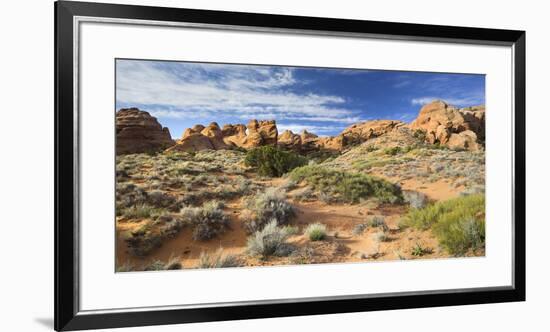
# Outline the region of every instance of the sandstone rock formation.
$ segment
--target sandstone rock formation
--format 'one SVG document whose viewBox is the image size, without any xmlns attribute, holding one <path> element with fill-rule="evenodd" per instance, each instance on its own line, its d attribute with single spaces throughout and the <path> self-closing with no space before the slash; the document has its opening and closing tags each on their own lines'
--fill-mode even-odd
<svg viewBox="0 0 550 332">
<path fill-rule="evenodd" d="M 452 148 L 459 149 L 477 150 L 480 148 L 485 136 L 485 107 L 481 106 L 459 109 L 440 100 L 436 100 L 422 107 L 418 116 L 409 126 L 412 130 L 421 130 L 425 132 L 426 142 L 433 144 L 439 144 L 448 146 Z"/>
<path fill-rule="evenodd" d="M 117 114 L 117 153 L 143 152 L 161 149 L 171 145 L 166 151 L 185 151 L 190 152 L 210 149 L 214 150 L 238 148 L 248 149 L 266 145 L 277 145 L 283 148 L 306 154 L 318 150 L 340 151 L 376 138 L 397 135 L 404 130 L 412 136 L 414 132 L 421 131 L 427 143 L 445 145 L 454 149 L 478 150 L 483 147 L 485 136 L 485 106 L 476 106 L 459 109 L 440 100 L 436 100 L 422 107 L 416 119 L 408 125 L 401 121 L 393 120 L 374 120 L 354 124 L 343 130 L 340 134 L 330 137 L 320 137 L 305 130 L 299 134 L 286 130 L 279 136 L 275 120 L 252 120 L 247 124 L 225 124 L 222 129 L 215 121 L 206 126 L 198 125 L 186 129 L 180 140 L 173 144 L 167 129 L 161 127 L 154 117 L 137 109 L 120 110 Z"/>
<path fill-rule="evenodd" d="M 368 121 L 356 124 L 346 128 L 341 134 L 343 137 L 343 145 L 354 145 L 362 143 L 367 140 L 373 138 L 383 135 L 405 125 L 405 123 L 401 121 L 391 120 L 375 120 L 371 121 Z"/>
<path fill-rule="evenodd" d="M 151 116 L 148 112 L 142 111 L 137 108 L 121 109 L 116 112 L 116 154 L 147 153 L 160 151 L 174 144 L 169 132 L 168 128 L 163 128 L 156 118 Z"/>
<path fill-rule="evenodd" d="M 300 151 L 302 146 L 302 139 L 300 135 L 294 133 L 290 130 L 285 130 L 282 134 L 278 136 L 278 140 L 277 143 L 280 147 L 296 151 Z"/>
<path fill-rule="evenodd" d="M 278 133 L 275 120 L 263 120 L 259 121 L 254 119 L 248 123 L 247 128 L 247 135 L 241 146 L 241 147 L 248 148 L 267 145 L 273 145 L 277 144 Z"/>
<path fill-rule="evenodd" d="M 211 149 L 215 150 L 226 149 L 230 149 L 235 147 L 248 148 L 276 144 L 278 135 L 276 124 L 275 120 L 251 120 L 246 128 L 243 124 L 225 124 L 222 130 L 216 122 L 211 123 L 206 127 L 200 125 L 196 125 L 192 128 L 187 128 L 182 137 L 174 146 L 170 147 L 167 151 L 173 151 L 192 152 Z"/>
</svg>

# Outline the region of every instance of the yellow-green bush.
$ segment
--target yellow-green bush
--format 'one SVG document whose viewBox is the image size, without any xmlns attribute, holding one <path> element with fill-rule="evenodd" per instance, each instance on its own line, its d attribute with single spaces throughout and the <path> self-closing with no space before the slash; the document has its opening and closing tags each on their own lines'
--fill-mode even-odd
<svg viewBox="0 0 550 332">
<path fill-rule="evenodd" d="M 485 198 L 484 194 L 477 194 L 457 198 L 433 204 L 421 209 L 411 209 L 405 218 L 405 224 L 420 229 L 432 229 L 442 246 L 446 248 L 452 255 L 463 255 L 470 250 L 474 250 L 483 248 L 485 244 Z"/>
<path fill-rule="evenodd" d="M 313 189 L 330 194 L 337 200 L 352 203 L 357 203 L 360 199 L 372 197 L 376 197 L 379 201 L 389 203 L 399 203 L 403 201 L 401 190 L 399 187 L 385 180 L 364 174 L 333 170 L 321 166 L 313 165 L 309 165 L 294 169 L 290 174 L 291 179 L 298 182 L 303 181 L 307 182 Z"/>
</svg>

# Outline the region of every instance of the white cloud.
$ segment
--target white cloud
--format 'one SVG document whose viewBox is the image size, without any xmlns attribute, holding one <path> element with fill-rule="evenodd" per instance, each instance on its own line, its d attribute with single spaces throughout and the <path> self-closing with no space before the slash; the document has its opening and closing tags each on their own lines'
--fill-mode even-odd
<svg viewBox="0 0 550 332">
<path fill-rule="evenodd" d="M 304 83 L 296 81 L 292 68 L 190 63 L 165 63 L 142 61 L 125 60 L 117 62 L 117 102 L 130 105 L 140 104 L 147 105 L 155 105 L 160 109 L 151 111 L 156 117 L 177 118 L 188 118 L 221 114 L 233 113 L 237 116 L 249 118 L 258 114 L 268 114 L 297 119 L 317 121 L 356 121 L 358 112 L 337 105 L 343 105 L 346 100 L 339 96 L 315 93 L 296 93 L 291 87 Z"/>
<path fill-rule="evenodd" d="M 281 133 L 286 130 L 290 130 L 294 133 L 300 133 L 304 130 L 322 136 L 327 133 L 333 132 L 335 130 L 340 131 L 344 129 L 344 127 L 325 126 L 305 125 L 294 123 L 288 124 L 277 124 L 278 131 Z"/>
</svg>

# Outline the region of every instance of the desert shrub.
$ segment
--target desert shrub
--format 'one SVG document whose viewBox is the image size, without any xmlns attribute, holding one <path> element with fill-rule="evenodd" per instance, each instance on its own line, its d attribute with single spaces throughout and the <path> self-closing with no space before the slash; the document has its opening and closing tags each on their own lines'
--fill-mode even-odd
<svg viewBox="0 0 550 332">
<path fill-rule="evenodd" d="M 325 192 L 319 192 L 317 195 L 318 199 L 322 202 L 328 204 L 332 201 L 332 196 Z"/>
<path fill-rule="evenodd" d="M 397 146 L 394 147 L 386 148 L 383 150 L 383 153 L 387 155 L 394 156 L 403 152 L 401 147 Z"/>
<path fill-rule="evenodd" d="M 117 214 L 118 212 L 122 213 L 122 209 L 130 207 L 136 205 L 141 204 L 145 204 L 147 199 L 147 195 L 145 191 L 141 188 L 133 184 L 127 183 L 122 183 L 124 184 L 117 183 L 116 189 L 117 209 Z"/>
<path fill-rule="evenodd" d="M 237 267 L 242 266 L 242 261 L 235 255 L 230 254 L 226 255 L 223 255 L 223 249 L 221 248 L 214 254 L 210 254 L 206 252 L 201 252 L 197 266 L 197 268 L 214 268 Z"/>
<path fill-rule="evenodd" d="M 338 156 L 338 153 L 332 151 L 326 150 L 317 150 L 319 151 L 314 151 L 307 154 L 307 158 L 311 163 L 311 161 L 317 164 L 319 164 L 330 160 Z"/>
<path fill-rule="evenodd" d="M 147 265 L 144 269 L 146 271 L 154 271 L 165 270 L 165 265 L 162 261 L 158 260 L 155 260 Z"/>
<path fill-rule="evenodd" d="M 484 193 L 485 191 L 485 190 L 484 186 L 473 186 L 467 188 L 460 193 L 460 196 L 466 196 Z"/>
<path fill-rule="evenodd" d="M 364 232 L 368 227 L 367 223 L 361 223 L 355 225 L 352 230 L 352 235 L 358 236 L 363 234 Z"/>
<path fill-rule="evenodd" d="M 298 189 L 292 193 L 292 196 L 295 200 L 300 201 L 305 201 L 309 199 L 313 196 L 313 191 L 311 187 L 307 186 L 306 187 Z"/>
<path fill-rule="evenodd" d="M 295 235 L 299 233 L 299 229 L 297 226 L 287 225 L 283 227 L 282 226 L 282 230 L 289 236 Z"/>
<path fill-rule="evenodd" d="M 252 181 L 246 178 L 242 177 L 240 178 L 239 178 L 236 184 L 236 188 L 238 193 L 242 195 L 245 194 L 247 194 L 251 191 Z"/>
<path fill-rule="evenodd" d="M 225 214 L 223 210 L 223 203 L 216 201 L 211 201 L 206 203 L 201 207 L 186 207 L 181 210 L 182 218 L 188 223 L 194 226 L 192 236 L 194 240 L 208 240 L 224 232 L 229 227 L 229 219 Z"/>
<path fill-rule="evenodd" d="M 415 209 L 419 209 L 425 207 L 428 201 L 428 199 L 426 195 L 420 192 L 415 191 L 411 191 L 405 190 L 407 191 L 403 191 L 403 195 L 405 202 L 409 203 L 410 207 Z"/>
<path fill-rule="evenodd" d="M 411 250 L 411 255 L 418 257 L 423 256 L 426 254 L 432 253 L 430 252 L 432 251 L 428 248 L 423 247 L 419 244 L 417 243 Z"/>
<path fill-rule="evenodd" d="M 323 224 L 317 223 L 313 223 L 315 224 L 311 224 L 306 228 L 305 233 L 308 238 L 312 241 L 319 241 L 325 239 L 327 235 L 327 229 L 325 225 Z"/>
<path fill-rule="evenodd" d="M 370 227 L 374 227 L 372 228 L 379 227 L 386 228 L 385 218 L 383 216 L 379 215 L 375 215 L 370 217 L 367 219 L 367 225 Z"/>
<path fill-rule="evenodd" d="M 131 183 L 117 183 L 116 186 L 116 191 L 117 195 L 123 195 L 131 193 L 135 190 L 137 189 L 136 185 Z"/>
<path fill-rule="evenodd" d="M 374 239 L 378 242 L 384 242 L 389 240 L 389 238 L 386 232 L 384 231 L 380 231 L 374 234 Z"/>
<path fill-rule="evenodd" d="M 247 244 L 247 253 L 251 256 L 259 256 L 266 259 L 269 256 L 288 256 L 294 249 L 286 241 L 289 235 L 284 229 L 277 226 L 277 220 L 272 220 L 260 231 L 255 232 L 254 234 L 248 237 Z"/>
<path fill-rule="evenodd" d="M 147 198 L 146 199 L 148 204 L 157 208 L 167 208 L 171 206 L 176 202 L 176 198 L 175 197 L 164 192 L 159 190 L 155 190 L 148 193 L 146 194 Z"/>
<path fill-rule="evenodd" d="M 172 238 L 176 236 L 185 225 L 184 221 L 180 219 L 173 219 L 169 222 L 167 222 L 160 226 L 159 229 L 160 234 L 165 238 Z"/>
<path fill-rule="evenodd" d="M 245 158 L 245 165 L 256 168 L 258 173 L 264 176 L 279 177 L 295 168 L 306 164 L 307 160 L 303 157 L 293 152 L 280 149 L 270 145 L 255 148 L 248 151 Z"/>
<path fill-rule="evenodd" d="M 118 265 L 116 268 L 116 272 L 128 272 L 135 271 L 135 268 L 131 263 L 127 262 L 121 265 Z"/>
<path fill-rule="evenodd" d="M 164 265 L 164 269 L 167 270 L 178 270 L 183 268 L 183 266 L 181 263 L 181 257 L 177 256 L 170 256 L 169 260 Z"/>
<path fill-rule="evenodd" d="M 414 131 L 413 136 L 419 140 L 423 142 L 426 140 L 426 132 L 424 130 L 418 129 Z"/>
<path fill-rule="evenodd" d="M 138 204 L 122 209 L 121 211 L 121 215 L 129 219 L 142 219 L 154 217 L 161 213 L 161 210 L 146 204 Z"/>
<path fill-rule="evenodd" d="M 296 188 L 297 184 L 296 181 L 295 181 L 288 179 L 278 187 L 279 189 L 287 191 L 292 190 L 295 188 Z"/>
<path fill-rule="evenodd" d="M 264 192 L 259 194 L 247 202 L 247 207 L 250 212 L 244 213 L 242 216 L 245 228 L 250 234 L 261 229 L 271 220 L 275 220 L 278 225 L 283 225 L 287 223 L 294 214 L 293 207 L 286 200 L 286 196 L 284 191 L 274 188 L 269 188 Z"/>
<path fill-rule="evenodd" d="M 484 247 L 485 241 L 485 196 L 482 194 L 475 194 L 436 203 L 428 206 L 422 209 L 414 209 L 409 211 L 404 221 L 409 225 L 421 229 L 426 229 L 431 228 L 443 247 L 445 247 L 451 254 L 458 255 L 463 255 L 469 250 L 476 250 Z"/>
<path fill-rule="evenodd" d="M 144 231 L 140 231 L 136 232 L 132 232 L 125 240 L 127 244 L 128 250 L 130 253 L 136 256 L 145 256 L 155 249 L 161 246 L 162 239 L 162 235 L 151 230 Z"/>
<path fill-rule="evenodd" d="M 291 179 L 299 182 L 304 181 L 308 183 L 314 189 L 320 192 L 324 192 L 333 196 L 334 198 L 344 202 L 357 203 L 363 198 L 375 197 L 382 202 L 387 203 L 398 203 L 403 201 L 400 187 L 393 184 L 385 180 L 364 174 L 333 170 L 314 165 L 309 165 L 294 169 L 290 174 Z"/>
<path fill-rule="evenodd" d="M 446 248 L 452 255 L 463 255 L 470 250 L 475 250 L 483 248 L 485 244 L 485 220 L 473 217 L 469 217 L 467 218 L 461 219 L 457 222 L 450 222 L 448 221 L 434 225 L 434 232 L 439 239 L 442 246 Z"/>
</svg>

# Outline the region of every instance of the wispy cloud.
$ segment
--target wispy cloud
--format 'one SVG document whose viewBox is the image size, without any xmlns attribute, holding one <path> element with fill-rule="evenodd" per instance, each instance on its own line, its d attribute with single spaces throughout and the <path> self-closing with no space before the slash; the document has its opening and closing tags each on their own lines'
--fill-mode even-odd
<svg viewBox="0 0 550 332">
<path fill-rule="evenodd" d="M 220 114 L 249 119 L 261 115 L 272 115 L 283 118 L 330 122 L 353 121 L 360 119 L 357 111 L 344 107 L 346 100 L 340 96 L 307 91 L 299 93 L 294 87 L 305 84 L 294 77 L 294 69 L 286 67 L 274 67 L 189 63 L 166 63 L 124 60 L 117 62 L 117 104 L 129 104 L 150 105 L 155 116 L 161 118 L 186 118 L 215 117 Z"/>
<path fill-rule="evenodd" d="M 290 130 L 294 133 L 300 133 L 304 130 L 314 133 L 320 136 L 324 136 L 325 134 L 333 132 L 335 130 L 342 130 L 346 127 L 342 126 L 337 126 L 336 128 L 332 126 L 325 126 L 305 125 L 297 123 L 291 123 L 287 124 L 278 124 L 277 126 L 280 133 L 286 130 Z"/>
</svg>

